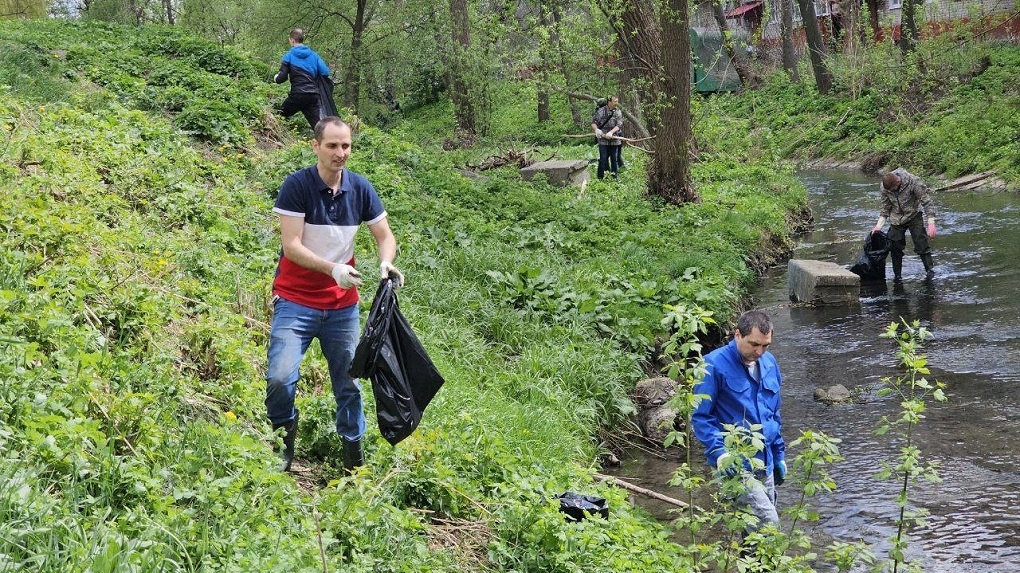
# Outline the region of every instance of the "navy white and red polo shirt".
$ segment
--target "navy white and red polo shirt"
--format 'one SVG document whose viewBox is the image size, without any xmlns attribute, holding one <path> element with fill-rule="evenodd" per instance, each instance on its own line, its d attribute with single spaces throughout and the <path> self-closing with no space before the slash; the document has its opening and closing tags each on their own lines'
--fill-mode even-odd
<svg viewBox="0 0 1020 573">
<path fill-rule="evenodd" d="M 354 243 L 357 230 L 362 223 L 372 225 L 384 219 L 387 214 L 374 188 L 366 178 L 345 168 L 342 173 L 340 189 L 334 198 L 331 188 L 319 176 L 316 165 L 289 174 L 282 185 L 272 212 L 282 215 L 304 218 L 302 244 L 321 258 L 333 262 L 354 265 Z M 289 260 L 281 253 L 273 288 L 273 293 L 289 301 L 312 308 L 324 310 L 338 309 L 357 304 L 359 297 L 357 288 L 341 289 L 330 275 L 304 268 Z"/>
</svg>

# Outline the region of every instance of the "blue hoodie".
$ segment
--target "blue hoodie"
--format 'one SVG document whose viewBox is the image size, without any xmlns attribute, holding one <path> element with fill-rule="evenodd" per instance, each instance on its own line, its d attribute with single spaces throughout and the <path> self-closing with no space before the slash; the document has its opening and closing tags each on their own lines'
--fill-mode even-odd
<svg viewBox="0 0 1020 573">
<path fill-rule="evenodd" d="M 329 76 L 330 72 L 328 67 L 319 55 L 310 48 L 301 43 L 292 47 L 283 58 L 280 69 L 273 80 L 277 83 L 282 83 L 290 79 L 291 83 L 291 93 L 318 93 L 317 76 Z"/>
</svg>

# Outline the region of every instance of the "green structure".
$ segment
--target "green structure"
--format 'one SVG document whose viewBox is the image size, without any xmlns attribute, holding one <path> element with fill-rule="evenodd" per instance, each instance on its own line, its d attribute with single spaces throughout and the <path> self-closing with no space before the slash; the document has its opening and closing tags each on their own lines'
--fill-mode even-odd
<svg viewBox="0 0 1020 573">
<path fill-rule="evenodd" d="M 708 33 L 699 33 L 693 29 L 689 31 L 692 54 L 691 81 L 698 93 L 732 92 L 741 89 L 741 81 L 724 47 L 721 35 Z"/>
</svg>

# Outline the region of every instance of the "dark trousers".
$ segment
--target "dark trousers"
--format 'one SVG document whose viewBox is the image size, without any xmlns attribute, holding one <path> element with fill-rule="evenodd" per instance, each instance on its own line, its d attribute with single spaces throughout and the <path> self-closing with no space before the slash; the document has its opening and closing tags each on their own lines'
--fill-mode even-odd
<svg viewBox="0 0 1020 573">
<path fill-rule="evenodd" d="M 319 99 L 317 93 L 290 93 L 279 110 L 284 117 L 290 117 L 298 112 L 302 113 L 310 125 L 313 129 L 319 120 Z"/>
<path fill-rule="evenodd" d="M 624 167 L 624 162 L 622 156 L 622 152 L 623 144 L 617 145 L 612 146 L 616 159 L 618 169 Z"/>
<path fill-rule="evenodd" d="M 909 231 L 914 247 L 915 253 L 923 257 L 931 252 L 929 241 L 924 224 L 924 217 L 919 213 L 902 225 L 890 225 L 887 235 L 890 242 L 890 253 L 893 258 L 902 259 L 905 246 L 906 246 L 906 233 Z"/>
<path fill-rule="evenodd" d="M 602 180 L 607 170 L 615 177 L 618 170 L 618 156 L 616 152 L 613 148 L 618 146 L 599 144 L 599 159 L 597 171 L 597 177 Z"/>
</svg>

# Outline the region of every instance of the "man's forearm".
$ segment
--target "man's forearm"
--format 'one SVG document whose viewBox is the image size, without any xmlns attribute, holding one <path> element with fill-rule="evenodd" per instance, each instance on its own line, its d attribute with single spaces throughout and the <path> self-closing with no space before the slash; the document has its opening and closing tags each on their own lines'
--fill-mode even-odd
<svg viewBox="0 0 1020 573">
<path fill-rule="evenodd" d="M 317 255 L 302 244 L 299 243 L 295 245 L 284 245 L 284 255 L 287 259 L 301 267 L 326 274 L 330 274 L 334 265 L 334 263 L 323 258 Z"/>
</svg>

